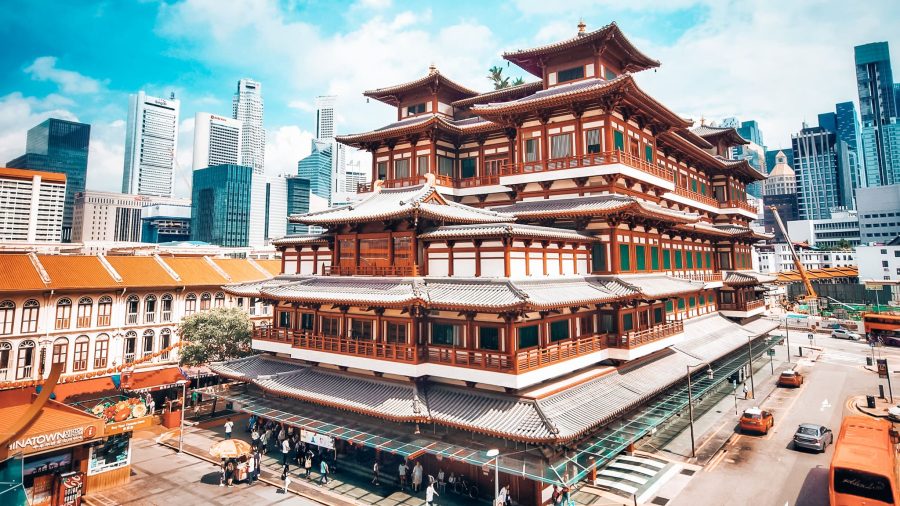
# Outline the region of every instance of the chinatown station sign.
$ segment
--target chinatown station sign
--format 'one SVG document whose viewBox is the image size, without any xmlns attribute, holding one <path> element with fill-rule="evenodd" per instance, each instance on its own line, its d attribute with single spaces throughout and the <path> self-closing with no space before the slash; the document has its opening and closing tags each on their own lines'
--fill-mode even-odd
<svg viewBox="0 0 900 506">
<path fill-rule="evenodd" d="M 84 426 L 64 429 L 35 434 L 28 434 L 24 437 L 11 443 L 8 447 L 10 453 L 21 452 L 25 454 L 35 453 L 92 439 L 98 435 L 98 428 L 94 425 L 86 425 Z"/>
</svg>

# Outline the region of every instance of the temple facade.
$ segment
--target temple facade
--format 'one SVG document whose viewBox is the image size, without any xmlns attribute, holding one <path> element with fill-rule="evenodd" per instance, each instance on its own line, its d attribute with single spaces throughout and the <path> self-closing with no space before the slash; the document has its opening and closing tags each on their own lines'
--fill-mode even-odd
<svg viewBox="0 0 900 506">
<path fill-rule="evenodd" d="M 743 368 L 748 354 L 763 353 L 773 324 L 758 318 L 765 310 L 761 284 L 772 279 L 751 271 L 751 244 L 763 237 L 748 228 L 757 213 L 746 201 L 746 185 L 764 178 L 745 161 L 726 158 L 729 148 L 746 142 L 732 129 L 696 127 L 639 89 L 634 74 L 660 64 L 637 50 L 614 23 L 589 33 L 582 24 L 572 40 L 504 54 L 504 58 L 540 79 L 482 94 L 450 80 L 433 66 L 421 79 L 364 93 L 398 110 L 396 122 L 369 132 L 338 137 L 339 142 L 372 152 L 372 184 L 359 185 L 359 202 L 290 218 L 291 222 L 323 228 L 323 234 L 286 237 L 274 242 L 282 255 L 282 274 L 270 280 L 225 286 L 230 294 L 273 303 L 273 318 L 255 329 L 253 347 L 262 354 L 212 368 L 240 384 L 213 392 L 232 401 L 243 410 L 278 419 L 327 438 L 337 460 L 419 460 L 433 476 L 441 469 L 468 477 L 487 496 L 494 489 L 486 449 L 498 448 L 501 477 L 519 504 L 546 504 L 552 486 L 596 479 L 597 468 L 676 413 L 680 400 L 649 414 L 642 411 L 671 396 L 678 398 L 686 366 L 701 362 L 710 368 L 698 384 L 711 388 Z"/>
</svg>

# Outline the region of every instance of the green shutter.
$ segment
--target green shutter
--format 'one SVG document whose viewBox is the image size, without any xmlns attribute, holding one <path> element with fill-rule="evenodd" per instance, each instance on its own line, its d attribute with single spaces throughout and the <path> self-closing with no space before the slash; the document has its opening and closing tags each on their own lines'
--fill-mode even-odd
<svg viewBox="0 0 900 506">
<path fill-rule="evenodd" d="M 675 253 L 675 269 L 683 269 L 682 252 L 681 250 L 676 250 Z"/>
<path fill-rule="evenodd" d="M 614 150 L 624 151 L 624 133 L 618 130 L 613 130 L 614 142 Z"/>
<path fill-rule="evenodd" d="M 705 305 L 705 296 L 703 295 L 699 295 L 699 301 L 700 305 Z"/>
<path fill-rule="evenodd" d="M 663 269 L 667 270 L 672 268 L 671 267 L 671 250 L 667 249 L 663 249 Z"/>
<path fill-rule="evenodd" d="M 645 155 L 646 161 L 652 163 L 653 159 L 653 149 L 652 147 L 648 145 L 649 146 L 645 146 Z"/>
<path fill-rule="evenodd" d="M 685 299 L 683 298 L 679 298 L 678 301 L 678 309 L 684 309 L 685 305 Z"/>
<path fill-rule="evenodd" d="M 666 311 L 668 312 L 672 312 L 674 307 L 673 304 L 672 300 L 667 300 L 665 304 Z"/>
<path fill-rule="evenodd" d="M 523 349 L 533 347 L 539 344 L 539 325 L 531 325 L 529 326 L 520 327 L 517 329 L 518 337 L 518 349 Z"/>
<path fill-rule="evenodd" d="M 630 313 L 623 315 L 623 331 L 628 331 L 633 329 L 633 315 Z"/>
<path fill-rule="evenodd" d="M 685 251 L 686 263 L 686 267 L 689 269 L 693 269 L 693 256 L 691 252 L 689 251 Z"/>
<path fill-rule="evenodd" d="M 639 245 L 635 246 L 636 260 L 636 266 L 638 271 L 646 271 L 646 246 Z"/>
<path fill-rule="evenodd" d="M 606 250 L 606 244 L 594 243 L 592 246 L 592 272 L 604 272 L 608 271 L 607 267 Z"/>
<path fill-rule="evenodd" d="M 707 193 L 707 187 L 706 183 L 701 183 L 701 194 L 705 196 Z"/>
<path fill-rule="evenodd" d="M 550 323 L 550 341 L 554 341 L 553 342 L 570 338 L 569 329 L 569 320 L 565 320 L 561 320 L 555 321 Z"/>
<path fill-rule="evenodd" d="M 696 268 L 701 269 L 703 268 L 702 259 L 703 261 L 702 253 L 698 252 L 696 252 Z"/>
<path fill-rule="evenodd" d="M 630 259 L 629 255 L 630 249 L 628 245 L 623 244 L 619 245 L 620 265 L 620 271 L 630 271 Z"/>
<path fill-rule="evenodd" d="M 697 181 L 694 179 L 692 179 L 691 182 L 691 190 L 696 193 L 697 191 Z"/>
<path fill-rule="evenodd" d="M 655 271 L 659 270 L 659 247 L 651 247 L 651 270 Z"/>
<path fill-rule="evenodd" d="M 707 268 L 712 268 L 711 255 L 710 251 L 709 253 L 708 251 L 706 254 L 706 262 Z"/>
<path fill-rule="evenodd" d="M 696 301 L 695 297 L 690 297 L 689 300 L 689 305 L 692 309 L 693 308 L 696 306 Z"/>
<path fill-rule="evenodd" d="M 659 307 L 657 307 L 653 309 L 654 319 L 654 324 L 662 323 L 663 321 L 663 308 Z"/>
</svg>

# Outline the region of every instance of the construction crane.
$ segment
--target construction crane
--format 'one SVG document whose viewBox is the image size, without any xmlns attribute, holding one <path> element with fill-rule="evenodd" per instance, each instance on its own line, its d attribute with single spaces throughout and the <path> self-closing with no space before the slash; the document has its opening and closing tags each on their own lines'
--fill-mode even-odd
<svg viewBox="0 0 900 506">
<path fill-rule="evenodd" d="M 806 290 L 807 294 L 802 300 L 807 303 L 809 316 L 818 316 L 818 296 L 802 263 L 800 258 L 795 249 L 777 209 L 775 206 L 768 206 L 772 213 L 778 226 L 785 238 L 795 266 L 800 275 Z"/>
</svg>

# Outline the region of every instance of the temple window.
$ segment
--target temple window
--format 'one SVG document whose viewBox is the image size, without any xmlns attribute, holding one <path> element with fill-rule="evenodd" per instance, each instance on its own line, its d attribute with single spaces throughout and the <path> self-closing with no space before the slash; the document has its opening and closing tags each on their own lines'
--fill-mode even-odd
<svg viewBox="0 0 900 506">
<path fill-rule="evenodd" d="M 590 129 L 585 131 L 585 137 L 586 153 L 601 153 L 600 129 Z"/>
<path fill-rule="evenodd" d="M 634 319 L 632 313 L 626 313 L 622 315 L 622 326 L 623 332 L 627 332 L 634 329 Z"/>
<path fill-rule="evenodd" d="M 430 326 L 431 334 L 431 344 L 443 346 L 463 346 L 463 329 L 462 325 L 432 322 Z"/>
<path fill-rule="evenodd" d="M 675 250 L 675 269 L 682 269 L 683 267 L 683 262 L 682 251 L 680 250 Z"/>
<path fill-rule="evenodd" d="M 585 336 L 594 334 L 594 318 L 592 314 L 588 316 L 583 316 L 578 318 L 579 332 L 579 336 Z"/>
<path fill-rule="evenodd" d="M 606 70 L 605 68 L 605 78 L 606 80 L 610 80 L 616 78 L 617 74 L 613 71 L 612 71 L 607 68 Z"/>
<path fill-rule="evenodd" d="M 409 159 L 400 159 L 394 161 L 394 179 L 405 179 L 410 177 L 409 168 Z"/>
<path fill-rule="evenodd" d="M 410 265 L 412 257 L 412 237 L 408 235 L 406 236 L 393 236 L 394 258 L 394 265 Z"/>
<path fill-rule="evenodd" d="M 653 147 L 649 145 L 645 145 L 645 157 L 646 161 L 652 163 L 653 159 Z"/>
<path fill-rule="evenodd" d="M 407 106 L 407 116 L 410 116 L 423 113 L 426 111 L 426 103 L 421 103 Z"/>
<path fill-rule="evenodd" d="M 620 265 L 620 271 L 631 271 L 630 258 L 630 248 L 628 244 L 619 245 Z"/>
<path fill-rule="evenodd" d="M 387 162 L 381 161 L 383 162 L 377 162 L 376 166 L 377 170 L 377 180 L 385 180 L 387 177 Z"/>
<path fill-rule="evenodd" d="M 291 313 L 287 311 L 280 311 L 278 320 L 277 324 L 278 328 L 289 329 L 291 326 Z"/>
<path fill-rule="evenodd" d="M 624 151 L 624 135 L 622 131 L 618 130 L 613 130 L 613 135 L 614 149 L 618 151 Z"/>
<path fill-rule="evenodd" d="M 561 134 L 559 135 L 554 135 L 550 137 L 551 151 L 551 158 L 563 158 L 572 156 L 572 136 L 569 134 Z"/>
<path fill-rule="evenodd" d="M 461 178 L 472 178 L 476 176 L 477 160 L 473 157 L 468 158 L 460 159 L 460 166 Z"/>
<path fill-rule="evenodd" d="M 429 157 L 428 155 L 419 155 L 416 162 L 418 175 L 423 175 L 428 173 Z"/>
<path fill-rule="evenodd" d="M 549 325 L 550 341 L 554 342 L 570 338 L 570 327 L 568 318 L 551 322 Z"/>
<path fill-rule="evenodd" d="M 498 327 L 486 326 L 478 326 L 478 338 L 479 342 L 478 349 L 500 351 L 500 330 Z"/>
<path fill-rule="evenodd" d="M 651 271 L 659 271 L 659 247 L 651 247 Z"/>
<path fill-rule="evenodd" d="M 664 320 L 664 311 L 662 307 L 655 307 L 653 310 L 653 323 L 655 324 L 659 324 L 663 322 Z"/>
<path fill-rule="evenodd" d="M 335 337 L 340 336 L 340 319 L 335 317 L 326 317 L 322 316 L 321 319 L 321 333 L 326 336 Z"/>
<path fill-rule="evenodd" d="M 385 334 L 386 342 L 396 344 L 408 344 L 407 334 L 408 334 L 407 327 L 408 329 L 407 323 L 386 321 L 385 324 Z"/>
<path fill-rule="evenodd" d="M 373 320 L 367 319 L 353 318 L 351 321 L 349 338 L 353 339 L 360 340 L 373 340 Z"/>
<path fill-rule="evenodd" d="M 529 162 L 537 161 L 539 157 L 539 139 L 526 139 L 524 143 L 524 161 Z"/>
<path fill-rule="evenodd" d="M 560 83 L 566 82 L 584 78 L 584 66 L 579 66 L 561 70 L 557 72 L 557 82 Z"/>
<path fill-rule="evenodd" d="M 453 176 L 453 172 L 454 160 L 451 158 L 443 156 L 438 156 L 438 174 L 442 176 L 451 177 Z"/>
<path fill-rule="evenodd" d="M 489 159 L 484 162 L 484 175 L 497 175 L 500 173 L 500 169 L 502 165 L 506 163 L 507 159 L 503 157 L 499 158 L 495 158 Z"/>
<path fill-rule="evenodd" d="M 389 265 L 388 250 L 389 238 L 373 238 L 371 239 L 359 239 L 359 246 L 360 266 L 368 267 L 369 266 L 385 266 Z"/>
<path fill-rule="evenodd" d="M 664 249 L 663 252 L 663 270 L 667 270 L 671 269 L 671 250 L 669 249 Z"/>
<path fill-rule="evenodd" d="M 614 313 L 608 312 L 600 314 L 600 330 L 604 333 L 616 333 L 617 329 L 615 316 Z"/>
<path fill-rule="evenodd" d="M 606 248 L 605 244 L 596 243 L 592 245 L 591 255 L 592 271 L 595 272 L 607 272 Z"/>
<path fill-rule="evenodd" d="M 540 341 L 539 338 L 539 325 L 535 324 L 535 325 L 524 326 L 517 328 L 518 346 L 519 350 L 538 346 Z"/>
<path fill-rule="evenodd" d="M 646 247 L 642 245 L 635 245 L 635 251 L 636 269 L 639 271 L 646 271 Z"/>
<path fill-rule="evenodd" d="M 307 313 L 303 312 L 305 313 L 300 313 L 299 326 L 300 330 L 312 331 L 314 327 L 314 313 Z"/>
</svg>

